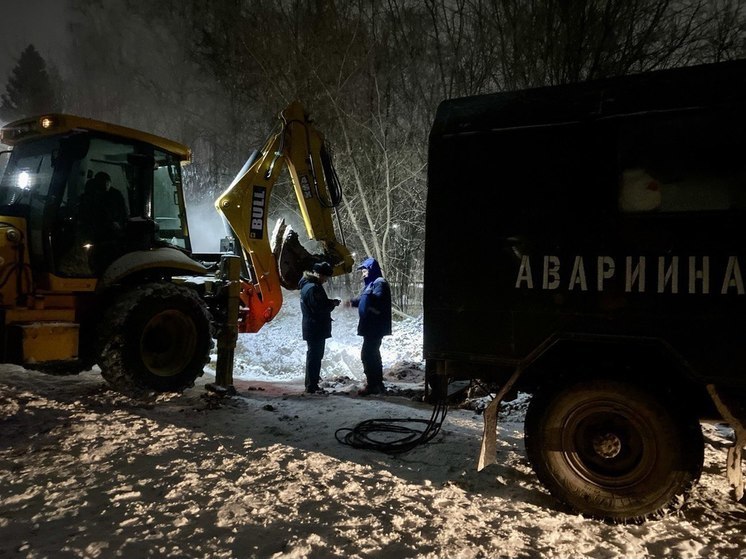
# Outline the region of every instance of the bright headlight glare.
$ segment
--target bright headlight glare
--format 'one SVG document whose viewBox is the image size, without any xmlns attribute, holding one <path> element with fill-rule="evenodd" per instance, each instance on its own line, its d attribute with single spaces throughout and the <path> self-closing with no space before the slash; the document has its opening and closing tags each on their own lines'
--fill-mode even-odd
<svg viewBox="0 0 746 559">
<path fill-rule="evenodd" d="M 40 122 L 42 128 L 46 129 L 51 128 L 54 124 L 53 120 L 49 117 L 43 117 Z"/>
<path fill-rule="evenodd" d="M 18 187 L 24 189 L 28 188 L 30 184 L 30 176 L 28 172 L 26 171 L 21 171 L 18 176 Z"/>
</svg>

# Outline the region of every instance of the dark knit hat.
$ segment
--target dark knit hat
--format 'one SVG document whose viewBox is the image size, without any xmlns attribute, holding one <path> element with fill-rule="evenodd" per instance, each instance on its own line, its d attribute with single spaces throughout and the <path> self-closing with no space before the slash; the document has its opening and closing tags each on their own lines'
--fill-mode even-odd
<svg viewBox="0 0 746 559">
<path fill-rule="evenodd" d="M 318 273 L 316 274 L 323 275 L 329 277 L 333 276 L 333 270 L 331 266 L 328 262 L 321 262 L 313 265 L 313 272 Z"/>
</svg>

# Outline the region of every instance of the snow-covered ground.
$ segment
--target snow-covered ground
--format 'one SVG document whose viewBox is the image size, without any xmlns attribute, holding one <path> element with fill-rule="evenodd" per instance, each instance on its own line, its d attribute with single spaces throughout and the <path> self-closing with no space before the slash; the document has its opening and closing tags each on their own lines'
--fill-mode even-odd
<svg viewBox="0 0 746 559">
<path fill-rule="evenodd" d="M 306 344 L 301 337 L 301 315 L 298 292 L 283 290 L 284 302 L 278 317 L 255 334 L 239 336 L 234 363 L 234 379 L 284 381 L 291 382 L 303 378 Z M 322 362 L 322 385 L 328 389 L 348 390 L 362 386 L 365 380 L 360 359 L 361 338 L 356 334 L 358 312 L 356 308 L 339 306 L 332 313 L 333 322 L 332 337 L 327 340 L 325 356 Z M 394 323 L 395 334 L 385 338 L 380 350 L 385 368 L 396 369 L 407 363 L 422 364 L 422 324 L 420 318 L 410 318 Z M 330 298 L 345 299 L 344 295 L 327 289 Z"/>
<path fill-rule="evenodd" d="M 236 397 L 222 400 L 204 389 L 208 374 L 183 395 L 165 395 L 150 403 L 134 401 L 109 390 L 95 370 L 71 377 L 48 376 L 11 365 L 0 367 L 0 557 L 321 557 L 467 557 L 746 557 L 746 507 L 732 501 L 724 475 L 724 449 L 729 443 L 729 430 L 705 424 L 706 456 L 704 473 L 684 513 L 640 525 L 614 526 L 563 512 L 535 478 L 525 456 L 522 435 L 522 405 L 506 407 L 499 420 L 498 463 L 478 473 L 475 468 L 482 427 L 481 417 L 468 409 L 450 409 L 442 430 L 429 444 L 397 456 L 350 448 L 337 442 L 334 432 L 369 418 L 430 418 L 432 407 L 399 394 L 422 388 L 420 323 L 413 319 L 397 323 L 394 335 L 384 341 L 383 354 L 391 396 L 365 399 L 353 394 L 362 383 L 354 310 L 339 308 L 321 374 L 331 395 L 303 395 L 302 375 L 305 346 L 301 339 L 296 296 L 289 293 L 283 314 L 258 335 L 242 336 L 236 356 Z"/>
</svg>

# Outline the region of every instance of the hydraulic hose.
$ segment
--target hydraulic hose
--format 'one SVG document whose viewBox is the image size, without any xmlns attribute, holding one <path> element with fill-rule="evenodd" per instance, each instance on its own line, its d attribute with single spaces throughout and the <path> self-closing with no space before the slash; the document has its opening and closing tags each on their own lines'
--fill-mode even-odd
<svg viewBox="0 0 746 559">
<path fill-rule="evenodd" d="M 410 450 L 421 444 L 425 444 L 434 438 L 440 430 L 447 413 L 447 404 L 442 400 L 435 403 L 432 414 L 429 420 L 410 418 L 401 418 L 387 419 L 381 418 L 365 420 L 352 428 L 340 428 L 335 433 L 335 438 L 341 443 L 356 448 L 374 450 L 390 454 L 399 454 Z M 405 424 L 425 424 L 424 429 L 420 430 Z M 400 437 L 392 439 L 390 434 L 396 434 Z"/>
</svg>

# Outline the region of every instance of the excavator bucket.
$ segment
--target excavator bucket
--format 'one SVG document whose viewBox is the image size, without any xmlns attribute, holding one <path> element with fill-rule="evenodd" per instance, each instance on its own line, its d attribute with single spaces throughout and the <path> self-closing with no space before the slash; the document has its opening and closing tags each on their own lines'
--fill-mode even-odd
<svg viewBox="0 0 746 559">
<path fill-rule="evenodd" d="M 279 219 L 275 226 L 272 237 L 272 252 L 277 263 L 281 286 L 292 291 L 298 289 L 298 283 L 302 277 L 303 271 L 311 269 L 315 263 L 323 261 L 325 256 L 311 254 L 300 242 L 298 234 L 283 219 Z"/>
</svg>

